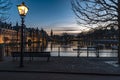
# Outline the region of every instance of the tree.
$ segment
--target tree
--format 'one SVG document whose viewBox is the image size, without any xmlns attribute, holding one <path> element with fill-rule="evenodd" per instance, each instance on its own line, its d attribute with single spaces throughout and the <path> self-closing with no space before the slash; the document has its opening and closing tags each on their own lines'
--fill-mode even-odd
<svg viewBox="0 0 120 80">
<path fill-rule="evenodd" d="M 71 1 L 72 5 L 72 8 L 76 16 L 80 19 L 79 22 L 82 23 L 87 24 L 85 23 L 90 24 L 95 24 L 99 22 L 100 23 L 108 22 L 109 23 L 116 23 L 118 18 L 118 12 L 117 14 L 118 10 L 118 1 L 116 0 L 73 0 Z"/>
<path fill-rule="evenodd" d="M 8 11 L 11 7 L 11 3 L 10 0 L 0 0 L 0 21 L 4 21 L 8 19 Z"/>
<path fill-rule="evenodd" d="M 71 0 L 72 8 L 72 9 L 77 17 L 78 17 L 78 22 L 81 24 L 94 24 L 101 23 L 99 24 L 107 23 L 108 25 L 112 24 L 117 25 L 119 33 L 118 36 L 119 34 L 119 39 L 118 54 L 118 61 L 120 64 L 120 0 Z"/>
</svg>

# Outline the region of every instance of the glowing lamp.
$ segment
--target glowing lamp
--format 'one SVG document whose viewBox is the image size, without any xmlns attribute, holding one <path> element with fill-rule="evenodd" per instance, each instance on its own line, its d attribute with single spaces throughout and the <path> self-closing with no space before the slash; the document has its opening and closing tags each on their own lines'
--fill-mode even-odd
<svg viewBox="0 0 120 80">
<path fill-rule="evenodd" d="M 18 5 L 17 6 L 19 13 L 19 14 L 21 17 L 24 16 L 22 17 L 26 16 L 27 12 L 28 12 L 28 8 L 23 1 L 22 4 Z"/>
</svg>

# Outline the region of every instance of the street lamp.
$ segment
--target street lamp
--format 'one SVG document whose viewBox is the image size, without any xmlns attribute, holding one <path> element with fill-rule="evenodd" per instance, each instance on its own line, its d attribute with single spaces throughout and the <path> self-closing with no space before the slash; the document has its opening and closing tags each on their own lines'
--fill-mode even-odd
<svg viewBox="0 0 120 80">
<path fill-rule="evenodd" d="M 23 4 L 17 5 L 17 6 L 19 13 L 19 14 L 21 18 L 21 48 L 20 61 L 20 67 L 21 67 L 25 66 L 23 64 L 23 52 L 24 54 L 23 47 L 24 47 L 23 44 L 23 36 L 24 22 L 24 18 L 26 15 L 28 11 L 28 7 L 26 6 L 24 2 L 21 3 Z"/>
</svg>

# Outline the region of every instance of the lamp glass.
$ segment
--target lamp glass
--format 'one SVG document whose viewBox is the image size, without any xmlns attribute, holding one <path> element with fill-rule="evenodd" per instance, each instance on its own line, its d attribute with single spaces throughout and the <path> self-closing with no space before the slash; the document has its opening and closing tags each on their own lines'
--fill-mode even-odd
<svg viewBox="0 0 120 80">
<path fill-rule="evenodd" d="M 23 3 L 17 6 L 18 8 L 18 9 L 20 16 L 26 16 L 26 15 L 28 11 L 28 7 Z"/>
</svg>

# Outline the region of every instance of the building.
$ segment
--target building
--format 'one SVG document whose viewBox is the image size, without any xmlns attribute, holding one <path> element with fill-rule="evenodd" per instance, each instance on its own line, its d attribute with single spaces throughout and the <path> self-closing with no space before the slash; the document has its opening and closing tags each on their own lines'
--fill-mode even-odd
<svg viewBox="0 0 120 80">
<path fill-rule="evenodd" d="M 11 46 L 12 46 L 13 49 L 18 48 L 20 47 L 21 37 L 21 26 L 17 25 L 19 24 L 17 22 L 15 26 L 13 26 L 10 24 L 5 23 L 1 22 L 0 23 L 0 44 L 4 43 L 5 44 Z M 33 28 L 26 28 L 25 24 L 24 27 L 23 37 L 25 38 L 23 38 L 24 40 L 23 39 L 25 46 L 25 48 L 31 47 L 34 48 L 39 46 L 39 44 L 42 44 L 42 46 L 46 46 L 47 45 L 47 41 L 48 35 L 43 29 L 39 30 L 37 27 L 37 29 Z"/>
</svg>

